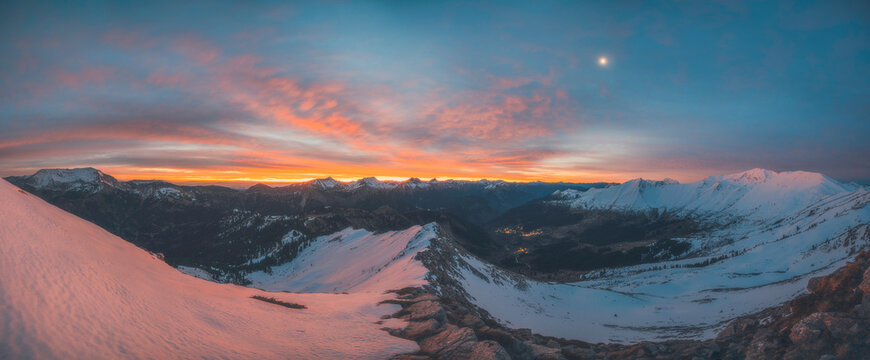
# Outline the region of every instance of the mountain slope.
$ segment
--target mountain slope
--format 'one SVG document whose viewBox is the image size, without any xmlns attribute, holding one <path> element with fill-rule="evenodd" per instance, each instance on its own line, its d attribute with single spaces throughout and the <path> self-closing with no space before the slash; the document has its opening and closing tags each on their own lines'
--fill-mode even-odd
<svg viewBox="0 0 870 360">
<path fill-rule="evenodd" d="M 3 253 L 0 266 L 0 358 L 77 358 L 100 359 L 145 358 L 381 358 L 418 349 L 414 343 L 390 336 L 375 323 L 382 315 L 395 311 L 396 306 L 375 306 L 385 295 L 373 293 L 343 295 L 323 294 L 272 294 L 253 289 L 212 283 L 182 274 L 146 252 L 5 182 L 0 180 L 0 249 Z M 309 309 L 295 310 L 252 299 L 253 295 L 271 296 L 284 301 L 305 304 Z"/>
<path fill-rule="evenodd" d="M 599 189 L 591 189 L 585 192 L 569 190 L 555 192 L 554 197 L 574 207 L 644 211 L 654 209 L 671 211 L 686 215 L 747 217 L 760 220 L 792 213 L 800 210 L 825 197 L 856 190 L 854 186 L 840 183 L 821 174 L 801 171 L 785 172 L 777 172 L 761 169 L 753 169 L 741 173 L 713 176 L 694 183 L 682 184 L 672 180 L 656 181 L 637 179 L 621 184 Z"/>
<path fill-rule="evenodd" d="M 658 182 L 636 181 L 583 193 L 561 192 L 552 203 L 628 211 L 663 209 L 720 223 L 711 230 L 680 239 L 692 245 L 686 256 L 661 262 L 589 272 L 569 283 L 551 283 L 532 280 L 506 272 L 467 253 L 450 249 L 449 243 L 436 246 L 435 251 L 455 254 L 440 259 L 456 259 L 438 267 L 442 284 L 461 294 L 498 320 L 513 327 L 524 327 L 545 335 L 598 342 L 634 342 L 648 340 L 683 338 L 702 339 L 714 336 L 729 320 L 780 304 L 804 292 L 809 278 L 830 273 L 870 245 L 870 193 L 866 188 L 853 189 L 818 174 L 750 171 L 740 174 L 711 177 L 702 182 L 683 185 L 670 181 Z M 443 282 L 447 273 L 453 282 Z"/>
<path fill-rule="evenodd" d="M 285 264 L 272 268 L 269 274 L 261 271 L 250 274 L 246 277 L 252 281 L 251 286 L 271 291 L 316 292 L 374 292 L 379 293 L 400 287 L 424 285 L 427 269 L 418 261 L 413 258 L 428 246 L 430 240 L 436 237 L 437 226 L 432 223 L 422 226 L 413 226 L 404 230 L 374 234 L 365 230 L 349 228 L 334 234 L 318 237 L 293 260 Z"/>
</svg>

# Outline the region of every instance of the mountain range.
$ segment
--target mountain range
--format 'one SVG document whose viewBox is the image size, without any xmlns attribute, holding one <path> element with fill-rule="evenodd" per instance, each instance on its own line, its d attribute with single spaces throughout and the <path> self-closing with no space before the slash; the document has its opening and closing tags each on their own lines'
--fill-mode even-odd
<svg viewBox="0 0 870 360">
<path fill-rule="evenodd" d="M 95 169 L 42 170 L 31 176 L 6 178 L 25 192 L 4 183 L 3 219 L 9 222 L 3 235 L 4 246 L 25 259 L 27 254 L 49 254 L 32 265 L 22 260 L 6 263 L 3 274 L 29 273 L 19 280 L 1 280 L 9 311 L 36 317 L 38 298 L 54 299 L 71 293 L 73 310 L 95 300 L 118 316 L 102 320 L 111 329 L 128 314 L 112 299 L 129 297 L 144 309 L 168 307 L 168 315 L 183 310 L 164 303 L 201 301 L 203 308 L 230 314 L 219 306 L 250 307 L 257 291 L 188 278 L 156 259 L 161 258 L 125 244 L 124 239 L 163 258 L 181 272 L 212 281 L 249 285 L 281 300 L 327 307 L 346 293 L 357 306 L 385 301 L 403 306 L 394 316 L 408 323 L 384 325 L 392 334 L 416 341 L 419 350 L 407 349 L 402 341 L 381 339 L 378 328 L 352 327 L 383 346 L 361 357 L 382 358 L 409 351 L 431 358 L 582 358 L 580 354 L 620 359 L 617 352 L 636 349 L 635 343 L 654 342 L 673 351 L 704 348 L 709 357 L 725 357 L 724 353 L 771 357 L 806 349 L 792 335 L 810 314 L 790 320 L 787 313 L 770 310 L 808 296 L 806 288 L 820 288 L 818 277 L 842 273 L 870 243 L 870 189 L 808 172 L 777 172 L 760 169 L 712 177 L 686 184 L 638 179 L 619 184 L 568 184 L 442 181 L 381 182 L 370 178 L 347 184 L 325 179 L 283 187 L 257 185 L 243 191 L 213 186 L 180 186 L 158 181 L 119 181 Z M 42 327 L 59 320 L 61 309 L 52 308 L 40 321 L 13 320 L 6 328 L 23 329 L 32 343 L 0 350 L 15 355 L 39 349 L 39 344 L 71 344 L 71 336 L 41 332 Z M 809 353 L 820 356 L 840 342 L 853 347 L 840 351 L 849 357 L 864 346 L 827 328 L 818 331 L 834 339 Z M 195 300 L 157 300 L 149 290 L 161 282 L 186 284 L 177 297 L 203 295 Z M 755 333 L 755 329 L 786 324 L 777 333 L 789 340 L 753 350 L 751 342 L 775 335 Z M 274 358 L 280 351 L 264 345 L 261 354 L 242 343 L 237 350 L 214 346 L 215 353 L 257 354 Z M 855 330 L 848 337 L 870 329 L 862 312 L 849 309 Z M 223 322 L 200 322 L 211 310 L 203 310 L 191 326 L 206 332 Z M 396 310 L 377 307 L 356 311 L 365 320 Z M 327 323 L 338 314 L 312 307 L 308 315 Z M 757 317 L 752 328 L 734 331 L 734 323 Z M 47 204 L 27 192 L 103 228 L 106 232 Z M 78 293 L 88 287 L 106 288 L 89 299 Z M 264 322 L 263 332 L 271 334 L 268 327 L 297 326 L 291 319 L 288 326 Z M 118 340 L 117 345 L 146 353 L 146 349 Z M 71 276 L 67 279 L 46 269 L 60 269 Z M 136 272 L 121 269 L 123 261 L 131 263 Z M 141 274 L 149 270 L 161 274 L 152 278 Z M 144 291 L 125 293 L 127 285 Z M 861 297 L 841 304 L 862 303 Z"/>
</svg>

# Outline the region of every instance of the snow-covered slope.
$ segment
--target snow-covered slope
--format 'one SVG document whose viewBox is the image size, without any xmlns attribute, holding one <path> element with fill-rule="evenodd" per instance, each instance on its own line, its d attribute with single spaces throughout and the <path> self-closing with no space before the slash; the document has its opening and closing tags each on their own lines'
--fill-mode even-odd
<svg viewBox="0 0 870 360">
<path fill-rule="evenodd" d="M 826 274 L 841 266 L 860 250 L 870 245 L 870 190 L 843 185 L 819 174 L 801 172 L 779 173 L 754 169 L 745 173 L 711 177 L 701 182 L 682 185 L 672 181 L 653 182 L 637 180 L 604 189 L 594 189 L 584 193 L 562 192 L 563 201 L 578 207 L 639 211 L 664 209 L 724 224 L 720 218 L 728 219 L 727 224 L 685 240 L 692 244 L 688 257 L 665 262 L 604 270 L 589 274 L 575 283 L 557 284 L 533 281 L 505 272 L 466 253 L 461 255 L 449 272 L 472 301 L 497 319 L 515 327 L 526 327 L 542 334 L 598 342 L 635 342 L 645 340 L 712 337 L 731 319 L 780 304 L 803 292 L 809 278 Z"/>
<path fill-rule="evenodd" d="M 110 234 L 98 227 L 52 206 L 4 181 L 0 183 L 0 262 L 0 359 L 30 358 L 51 359 L 199 358 L 269 359 L 304 358 L 387 358 L 394 354 L 417 350 L 417 344 L 390 336 L 375 323 L 383 315 L 398 310 L 394 305 L 375 305 L 389 295 L 367 292 L 346 295 L 267 293 L 254 289 L 213 283 L 182 274 L 148 253 Z M 263 295 L 308 306 L 303 310 L 291 309 L 253 299 L 251 295 Z"/>
<path fill-rule="evenodd" d="M 710 338 L 730 320 L 783 303 L 803 292 L 809 278 L 829 273 L 849 260 L 857 251 L 870 245 L 870 190 L 843 185 L 816 173 L 777 173 L 755 170 L 739 174 L 711 177 L 702 182 L 682 185 L 670 180 L 659 182 L 635 181 L 605 189 L 573 194 L 567 201 L 578 206 L 595 206 L 626 210 L 666 209 L 718 221 L 721 215 L 729 219 L 726 225 L 685 240 L 692 246 L 687 257 L 659 263 L 605 270 L 588 274 L 574 283 L 559 284 L 534 281 L 500 269 L 462 250 L 441 233 L 436 224 L 377 234 L 350 229 L 316 239 L 291 262 L 274 268 L 271 274 L 259 272 L 248 276 L 254 286 L 270 290 L 346 292 L 378 292 L 405 284 L 420 285 L 427 280 L 445 294 L 464 296 L 498 320 L 512 327 L 531 328 L 535 333 L 594 342 L 631 342 L 679 338 Z M 423 268 L 415 256 L 420 252 L 442 252 L 441 256 L 423 255 L 429 269 Z"/>
<path fill-rule="evenodd" d="M 801 171 L 785 172 L 777 172 L 761 169 L 753 169 L 745 172 L 727 175 L 711 176 L 699 182 L 684 184 L 668 179 L 661 181 L 653 181 L 638 179 L 605 188 L 593 189 L 583 192 L 572 190 L 558 191 L 553 195 L 563 202 L 575 207 L 643 211 L 653 209 L 666 210 L 687 215 L 748 217 L 754 219 L 761 220 L 784 216 L 801 210 L 826 197 L 856 190 L 854 185 L 840 183 L 821 174 Z"/>
<path fill-rule="evenodd" d="M 251 286 L 271 291 L 354 293 L 363 292 L 382 293 L 387 290 L 396 289 L 409 286 L 419 286 L 425 284 L 426 268 L 418 261 L 414 260 L 415 255 L 427 247 L 431 239 L 437 237 L 435 223 L 422 226 L 416 226 L 400 231 L 394 231 L 376 234 L 360 229 L 349 228 L 334 234 L 318 237 L 291 262 L 272 268 L 271 273 L 255 272 L 246 277 L 253 282 Z"/>
<path fill-rule="evenodd" d="M 554 202 L 579 207 L 640 211 L 665 210 L 718 223 L 709 231 L 684 240 L 692 244 L 687 257 L 659 263 L 604 270 L 588 274 L 572 283 L 558 284 L 530 280 L 488 264 L 461 249 L 435 224 L 379 233 L 350 229 L 306 241 L 292 262 L 246 275 L 254 287 L 274 291 L 295 291 L 303 294 L 277 293 L 267 295 L 309 306 L 308 310 L 292 310 L 248 298 L 261 290 L 215 284 L 183 275 L 143 251 L 4 182 L 0 183 L 0 207 L 0 274 L 0 357 L 147 357 L 156 354 L 176 354 L 180 357 L 274 358 L 278 357 L 373 358 L 416 349 L 415 344 L 387 336 L 374 322 L 395 307 L 373 305 L 387 297 L 385 290 L 430 283 L 445 294 L 460 294 L 508 326 L 530 328 L 536 333 L 595 342 L 626 342 L 678 338 L 710 338 L 731 319 L 777 305 L 803 292 L 808 278 L 832 272 L 870 242 L 870 189 L 838 183 L 817 173 L 754 171 L 713 177 L 691 184 L 639 180 L 585 192 L 556 192 Z M 187 273 L 206 276 L 188 267 Z M 323 187 L 341 185 L 324 182 Z"/>
</svg>

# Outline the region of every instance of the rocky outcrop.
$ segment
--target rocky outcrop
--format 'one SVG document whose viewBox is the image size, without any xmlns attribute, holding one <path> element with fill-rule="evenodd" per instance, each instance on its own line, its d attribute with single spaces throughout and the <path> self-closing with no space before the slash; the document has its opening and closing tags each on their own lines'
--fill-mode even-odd
<svg viewBox="0 0 870 360">
<path fill-rule="evenodd" d="M 491 320 L 484 320 L 463 305 L 446 298 L 439 298 L 419 288 L 407 288 L 396 291 L 397 298 L 386 302 L 399 304 L 403 309 L 391 316 L 408 321 L 408 325 L 401 329 L 385 329 L 395 336 L 413 340 L 420 344 L 420 352 L 413 354 L 403 354 L 393 359 L 487 359 L 496 360 L 519 359 L 567 359 L 561 353 L 561 349 L 558 343 L 552 342 L 548 345 L 543 344 L 540 337 L 535 337 L 528 329 L 514 330 L 505 329 Z"/>
<path fill-rule="evenodd" d="M 827 276 L 811 279 L 808 284 L 809 293 L 782 305 L 732 321 L 713 339 L 703 341 L 675 340 L 656 343 L 646 342 L 631 345 L 609 344 L 592 344 L 580 341 L 541 336 L 526 329 L 509 329 L 488 318 L 485 313 L 448 298 L 440 298 L 421 288 L 409 288 L 396 291 L 397 299 L 388 301 L 402 306 L 402 310 L 392 316 L 408 320 L 408 326 L 403 329 L 387 329 L 393 335 L 417 341 L 421 349 L 418 353 L 401 355 L 395 359 L 690 359 L 866 359 L 870 351 L 870 253 L 865 251 L 859 255 L 850 263 Z"/>
</svg>

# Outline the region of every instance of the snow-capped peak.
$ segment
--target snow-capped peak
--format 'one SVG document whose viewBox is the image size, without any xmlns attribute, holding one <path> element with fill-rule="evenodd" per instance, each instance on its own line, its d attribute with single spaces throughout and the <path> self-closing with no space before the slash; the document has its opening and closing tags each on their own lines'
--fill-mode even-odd
<svg viewBox="0 0 870 360">
<path fill-rule="evenodd" d="M 486 189 L 494 189 L 501 186 L 507 185 L 507 182 L 506 182 L 502 180 L 495 180 L 481 179 L 483 180 L 479 180 L 479 183 L 484 185 L 485 190 Z"/>
<path fill-rule="evenodd" d="M 328 177 L 324 179 L 316 179 L 312 181 L 313 184 L 318 187 L 322 189 L 331 189 L 336 187 L 340 185 L 340 183 L 332 178 L 333 177 Z"/>
<path fill-rule="evenodd" d="M 680 183 L 670 178 L 666 178 L 663 180 L 649 180 L 641 178 L 637 178 L 628 181 L 623 184 L 630 186 L 636 187 L 642 191 L 643 189 L 651 187 L 658 187 Z"/>
<path fill-rule="evenodd" d="M 383 182 L 374 177 L 367 177 L 362 179 L 361 179 L 356 182 L 357 187 L 362 187 L 379 188 L 383 189 L 392 188 L 396 187 L 396 184 L 392 182 Z"/>
<path fill-rule="evenodd" d="M 849 191 L 854 190 L 852 185 L 843 184 L 820 173 L 803 171 L 787 171 L 779 172 L 757 168 L 746 171 L 732 174 L 714 176 L 710 176 L 706 180 L 712 182 L 719 182 L 726 181 L 743 185 L 774 184 L 779 187 L 790 188 L 802 188 L 819 187 L 832 188 L 835 192 L 845 190 Z"/>
<path fill-rule="evenodd" d="M 822 174 L 802 171 L 778 172 L 762 169 L 754 169 L 738 173 L 713 176 L 694 183 L 681 184 L 673 180 L 653 181 L 638 179 L 601 189 L 591 189 L 585 192 L 568 190 L 554 193 L 554 196 L 574 207 L 597 208 L 608 208 L 639 211 L 657 209 L 704 215 L 714 214 L 756 217 L 760 219 L 778 214 L 785 215 L 802 209 L 825 197 L 845 192 L 854 191 L 856 187 L 838 182 Z"/>
<path fill-rule="evenodd" d="M 415 178 L 410 178 L 402 183 L 403 187 L 412 189 L 423 188 L 430 186 L 430 183 L 421 180 L 421 179 L 417 178 L 413 177 Z"/>
<path fill-rule="evenodd" d="M 119 182 L 113 177 L 93 168 L 60 169 L 43 169 L 38 171 L 33 175 L 26 178 L 26 182 L 35 188 L 67 191 L 71 190 L 92 191 L 98 191 L 105 185 L 115 187 L 119 186 Z"/>
<path fill-rule="evenodd" d="M 666 178 L 660 181 L 666 184 L 679 184 L 679 182 L 678 181 L 671 178 Z"/>
<path fill-rule="evenodd" d="M 736 183 L 745 184 L 753 184 L 764 183 L 770 178 L 779 175 L 777 172 L 759 168 L 755 168 L 747 171 L 731 174 L 718 176 L 719 179 L 724 180 L 728 180 Z M 717 178 L 715 175 L 710 178 Z"/>
</svg>

